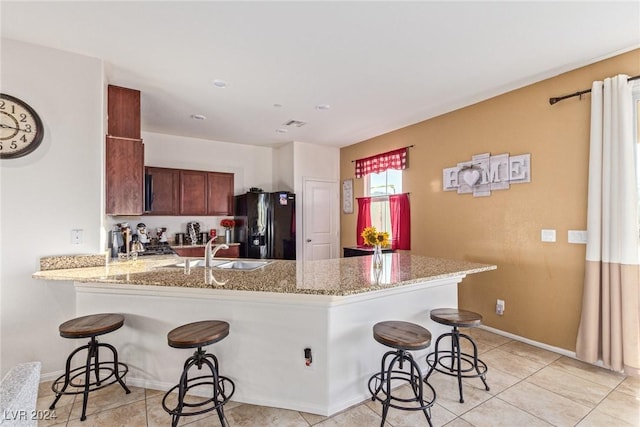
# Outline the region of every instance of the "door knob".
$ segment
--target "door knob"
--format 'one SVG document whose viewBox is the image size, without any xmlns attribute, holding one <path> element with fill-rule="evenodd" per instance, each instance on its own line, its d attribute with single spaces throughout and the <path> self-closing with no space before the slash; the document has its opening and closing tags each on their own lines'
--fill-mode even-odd
<svg viewBox="0 0 640 427">
<path fill-rule="evenodd" d="M 306 239 L 306 242 L 310 242 L 313 240 L 311 239 Z"/>
</svg>

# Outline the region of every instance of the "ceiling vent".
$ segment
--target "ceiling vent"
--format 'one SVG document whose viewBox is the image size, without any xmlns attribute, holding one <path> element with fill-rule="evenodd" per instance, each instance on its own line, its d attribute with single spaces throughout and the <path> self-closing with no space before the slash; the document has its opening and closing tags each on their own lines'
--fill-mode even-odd
<svg viewBox="0 0 640 427">
<path fill-rule="evenodd" d="M 305 125 L 307 123 L 305 122 L 304 122 L 296 120 L 291 120 L 289 121 L 284 123 L 285 126 L 290 126 L 301 127 Z"/>
</svg>

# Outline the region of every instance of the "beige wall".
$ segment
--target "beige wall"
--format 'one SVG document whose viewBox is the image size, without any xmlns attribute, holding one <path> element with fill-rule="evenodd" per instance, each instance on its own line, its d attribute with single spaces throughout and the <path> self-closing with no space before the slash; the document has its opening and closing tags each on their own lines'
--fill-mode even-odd
<svg viewBox="0 0 640 427">
<path fill-rule="evenodd" d="M 486 325 L 550 345 L 574 351 L 581 304 L 585 245 L 567 243 L 567 230 L 584 230 L 586 226 L 590 97 L 572 98 L 551 106 L 547 99 L 591 87 L 592 81 L 622 73 L 633 76 L 640 74 L 640 49 L 638 49 L 417 124 L 346 147 L 341 150 L 341 179 L 354 178 L 353 160 L 404 146 L 415 145 L 409 152 L 409 167 L 404 174 L 403 190 L 410 192 L 412 220 L 412 250 L 414 254 L 454 258 L 496 264 L 498 270 L 466 277 L 459 287 L 459 303 L 461 307 L 482 313 Z M 469 160 L 473 154 L 488 153 L 531 154 L 532 183 L 512 185 L 510 190 L 493 192 L 491 196 L 482 198 L 442 191 L 442 169 Z M 355 245 L 357 213 L 341 215 L 341 246 Z M 557 229 L 557 243 L 544 243 L 539 240 L 542 228 Z M 496 316 L 494 308 L 497 298 L 505 300 L 507 306 L 503 316 Z M 355 197 L 363 196 L 363 179 L 354 179 Z"/>
</svg>

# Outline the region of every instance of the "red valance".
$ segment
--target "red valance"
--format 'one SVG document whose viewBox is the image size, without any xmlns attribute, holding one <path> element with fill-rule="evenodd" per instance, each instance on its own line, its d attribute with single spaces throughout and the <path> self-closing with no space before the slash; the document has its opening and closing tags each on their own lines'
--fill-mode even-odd
<svg viewBox="0 0 640 427">
<path fill-rule="evenodd" d="M 406 169 L 407 161 L 407 147 L 395 150 L 369 157 L 356 160 L 355 175 L 357 179 L 372 173 L 379 173 L 391 169 L 403 170 Z"/>
</svg>

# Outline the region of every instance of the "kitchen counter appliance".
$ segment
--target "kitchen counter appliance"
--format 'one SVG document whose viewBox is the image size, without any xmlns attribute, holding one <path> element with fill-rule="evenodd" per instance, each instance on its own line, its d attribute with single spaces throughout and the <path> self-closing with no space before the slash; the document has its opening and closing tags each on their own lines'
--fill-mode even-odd
<svg viewBox="0 0 640 427">
<path fill-rule="evenodd" d="M 144 245 L 144 251 L 138 253 L 138 256 L 159 255 L 164 255 L 177 254 L 171 247 L 168 243 L 160 243 L 155 245 L 151 244 Z"/>
</svg>

